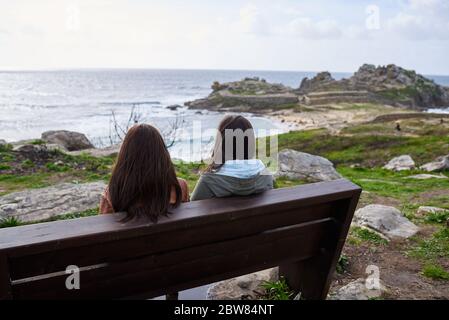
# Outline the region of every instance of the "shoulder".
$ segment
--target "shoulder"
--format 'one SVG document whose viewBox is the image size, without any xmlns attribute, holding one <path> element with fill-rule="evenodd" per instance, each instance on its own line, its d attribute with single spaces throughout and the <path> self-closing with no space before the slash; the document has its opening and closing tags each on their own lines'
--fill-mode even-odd
<svg viewBox="0 0 449 320">
<path fill-rule="evenodd" d="M 109 192 L 109 188 L 107 186 L 101 196 L 100 204 L 99 208 L 99 212 L 102 214 L 113 213 L 114 211 L 110 198 Z"/>
<path fill-rule="evenodd" d="M 189 201 L 189 190 L 188 186 L 187 181 L 181 178 L 177 178 L 182 191 L 182 202 L 186 202 Z"/>
</svg>

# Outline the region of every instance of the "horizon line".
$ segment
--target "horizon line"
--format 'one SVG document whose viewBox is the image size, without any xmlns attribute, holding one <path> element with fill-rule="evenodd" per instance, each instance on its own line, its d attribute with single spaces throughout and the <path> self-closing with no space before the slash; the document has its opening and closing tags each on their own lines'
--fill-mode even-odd
<svg viewBox="0 0 449 320">
<path fill-rule="evenodd" d="M 7 68 L 0 66 L 0 73 L 13 72 L 45 72 L 68 71 L 92 71 L 123 70 L 135 70 L 172 71 L 207 71 L 252 72 L 278 72 L 293 73 L 297 72 L 308 73 L 313 73 L 328 72 L 332 74 L 354 74 L 358 69 L 355 71 L 336 71 L 322 70 L 318 71 L 314 70 L 289 70 L 281 69 L 277 70 L 271 69 L 232 69 L 234 68 L 226 69 L 202 68 L 169 68 L 161 67 L 163 68 L 149 67 L 67 67 L 45 68 Z M 440 76 L 444 77 L 449 76 L 449 74 L 421 73 L 419 71 L 411 69 L 405 69 L 415 71 L 416 73 L 428 76 Z M 373 64 L 376 66 L 387 66 L 385 65 L 379 65 Z"/>
</svg>

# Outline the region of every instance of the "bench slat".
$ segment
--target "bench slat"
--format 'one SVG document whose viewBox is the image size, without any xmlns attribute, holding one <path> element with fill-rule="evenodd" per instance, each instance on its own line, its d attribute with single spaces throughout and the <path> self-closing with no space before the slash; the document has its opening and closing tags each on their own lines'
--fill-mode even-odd
<svg viewBox="0 0 449 320">
<path fill-rule="evenodd" d="M 66 290 L 65 285 L 66 274 L 44 279 L 30 279 L 13 285 L 13 293 L 16 298 L 54 298 L 63 299 L 104 297 L 109 298 L 137 295 L 146 293 L 147 297 L 153 297 L 167 290 L 180 290 L 224 279 L 235 274 L 240 274 L 242 270 L 252 272 L 268 268 L 287 261 L 306 259 L 319 253 L 327 233 L 332 235 L 331 228 L 336 225 L 330 218 L 313 222 L 281 228 L 253 236 L 196 247 L 164 253 L 152 256 L 109 265 L 104 267 L 81 272 L 81 290 Z"/>
<path fill-rule="evenodd" d="M 17 252 L 19 248 L 26 249 L 27 253 L 38 251 L 42 244 L 49 246 L 56 243 L 60 248 L 62 239 L 67 246 L 71 245 L 70 239 L 78 245 L 82 240 L 86 245 L 92 243 L 156 233 L 221 221 L 229 221 L 229 217 L 236 218 L 241 215 L 257 215 L 261 207 L 274 207 L 281 211 L 296 208 L 300 205 L 305 206 L 347 198 L 351 197 L 353 193 L 359 191 L 359 187 L 344 179 L 339 180 L 303 185 L 297 187 L 266 191 L 263 196 L 256 196 L 203 200 L 183 204 L 178 208 L 172 210 L 173 214 L 162 218 L 155 226 L 147 222 L 119 223 L 122 215 L 118 214 L 97 216 L 77 219 L 22 226 L 0 230 L 0 252 Z"/>
<path fill-rule="evenodd" d="M 329 218 L 333 202 L 321 205 L 286 211 L 260 210 L 260 216 L 243 217 L 219 223 L 213 223 L 202 226 L 170 231 L 165 233 L 142 236 L 92 245 L 86 245 L 78 247 L 59 249 L 55 248 L 51 251 L 38 254 L 15 257 L 17 253 L 10 257 L 11 269 L 11 276 L 13 280 L 65 270 L 66 266 L 75 264 L 80 267 L 103 263 L 116 262 L 138 256 L 148 255 L 154 253 L 185 248 L 197 245 L 212 243 L 222 240 L 228 240 L 259 233 L 280 227 L 297 224 L 315 219 Z"/>
</svg>

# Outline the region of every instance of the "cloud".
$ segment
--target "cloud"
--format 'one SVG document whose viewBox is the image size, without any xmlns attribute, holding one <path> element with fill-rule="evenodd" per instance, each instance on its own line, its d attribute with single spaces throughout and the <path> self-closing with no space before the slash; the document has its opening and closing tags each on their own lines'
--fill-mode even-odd
<svg viewBox="0 0 449 320">
<path fill-rule="evenodd" d="M 386 25 L 388 33 L 410 40 L 445 40 L 449 39 L 449 3 L 438 0 L 410 0 L 406 7 L 392 18 L 387 21 Z"/>
<path fill-rule="evenodd" d="M 298 10 L 290 11 L 283 10 L 278 4 L 272 7 L 258 7 L 253 4 L 248 4 L 240 9 L 239 14 L 239 20 L 235 25 L 237 26 L 236 31 L 243 33 L 257 35 L 288 36 L 288 37 L 301 38 L 312 40 L 329 39 L 334 39 L 338 38 L 343 34 L 341 29 L 336 21 L 327 19 L 319 20 L 302 15 L 302 11 Z"/>
<path fill-rule="evenodd" d="M 309 18 L 297 18 L 291 21 L 290 21 L 287 27 L 287 33 L 296 36 L 307 39 L 317 40 L 320 39 L 336 39 L 341 37 L 343 33 L 340 27 L 336 21 L 330 20 L 326 20 L 314 21 Z"/>
<path fill-rule="evenodd" d="M 237 28 L 243 33 L 256 34 L 266 34 L 270 33 L 270 29 L 269 22 L 263 17 L 261 12 L 258 7 L 253 4 L 248 4 L 240 9 L 239 16 L 239 20 L 237 24 Z"/>
</svg>

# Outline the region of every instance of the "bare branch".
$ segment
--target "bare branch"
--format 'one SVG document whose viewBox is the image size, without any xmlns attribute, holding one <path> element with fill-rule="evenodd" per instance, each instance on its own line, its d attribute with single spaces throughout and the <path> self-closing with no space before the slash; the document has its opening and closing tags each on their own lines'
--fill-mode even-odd
<svg viewBox="0 0 449 320">
<path fill-rule="evenodd" d="M 147 122 L 137 105 L 133 105 L 126 123 L 124 124 L 120 124 L 117 119 L 115 111 L 111 109 L 111 114 L 109 126 L 109 141 L 110 145 L 118 144 L 122 142 L 127 132 L 134 124 Z M 169 121 L 167 126 L 162 130 L 160 131 L 166 145 L 168 149 L 172 147 L 176 144 L 178 138 L 179 130 L 183 127 L 185 120 L 177 114 L 173 121 Z"/>
</svg>

